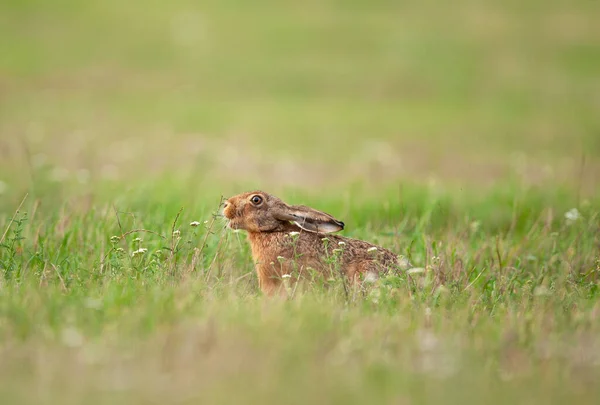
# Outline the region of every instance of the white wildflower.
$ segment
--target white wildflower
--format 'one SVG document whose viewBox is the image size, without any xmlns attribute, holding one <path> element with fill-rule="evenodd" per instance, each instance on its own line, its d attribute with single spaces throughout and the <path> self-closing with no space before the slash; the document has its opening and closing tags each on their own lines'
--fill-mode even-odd
<svg viewBox="0 0 600 405">
<path fill-rule="evenodd" d="M 371 247 L 367 249 L 367 252 L 374 252 L 378 250 L 377 247 Z"/>
<path fill-rule="evenodd" d="M 333 249 L 332 252 L 338 254 L 336 253 L 341 253 L 344 251 L 341 249 Z"/>
<path fill-rule="evenodd" d="M 110 243 L 117 244 L 120 240 L 121 238 L 120 237 L 115 235 L 116 236 L 111 236 L 110 241 L 112 242 Z"/>
<path fill-rule="evenodd" d="M 284 274 L 281 276 L 283 279 L 287 279 L 291 278 L 291 275 L 289 274 Z"/>
<path fill-rule="evenodd" d="M 338 242 L 338 245 L 343 247 L 344 245 L 345 247 L 346 243 L 342 241 Z"/>
<path fill-rule="evenodd" d="M 192 221 L 190 224 L 191 227 L 196 227 L 200 225 L 200 222 L 198 221 Z"/>
<path fill-rule="evenodd" d="M 577 209 L 578 208 L 573 208 L 565 213 L 565 217 L 568 223 L 571 223 L 576 221 L 582 217 Z"/>
<path fill-rule="evenodd" d="M 277 260 L 280 262 L 284 261 L 285 259 L 285 258 L 281 256 L 277 256 Z"/>
<path fill-rule="evenodd" d="M 294 231 L 290 232 L 289 231 L 289 235 L 293 237 L 297 236 L 301 233 L 300 232 Z"/>
<path fill-rule="evenodd" d="M 320 240 L 324 242 L 330 241 L 329 240 L 329 238 L 325 237 Z"/>
<path fill-rule="evenodd" d="M 143 239 L 138 237 L 134 239 L 133 242 L 135 242 L 139 243 L 143 241 Z"/>
<path fill-rule="evenodd" d="M 131 253 L 132 257 L 134 257 L 138 255 L 143 254 L 147 252 L 147 249 L 145 248 L 141 248 Z"/>
<path fill-rule="evenodd" d="M 173 237 L 179 237 L 181 234 L 180 230 L 177 230 L 173 231 Z"/>
</svg>

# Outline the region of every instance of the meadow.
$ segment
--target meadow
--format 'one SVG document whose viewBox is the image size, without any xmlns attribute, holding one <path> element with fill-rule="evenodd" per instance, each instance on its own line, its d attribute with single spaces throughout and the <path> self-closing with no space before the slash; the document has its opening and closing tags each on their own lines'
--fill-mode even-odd
<svg viewBox="0 0 600 405">
<path fill-rule="evenodd" d="M 583 0 L 453 2 L 372 0 L 283 2 L 237 0 L 149 2 L 4 0 L 0 8 L 0 404 L 194 404 L 198 403 L 383 404 L 483 403 L 490 404 L 596 404 L 600 396 L 600 136 L 600 6 Z M 367 240 L 409 257 L 415 267 L 404 274 L 387 276 L 365 290 L 348 294 L 340 278 L 328 289 L 317 286 L 286 301 L 261 296 L 245 234 L 227 229 L 218 209 L 222 198 L 253 189 L 268 191 L 293 204 L 305 204 L 327 212 L 347 223 L 343 235 Z"/>
</svg>

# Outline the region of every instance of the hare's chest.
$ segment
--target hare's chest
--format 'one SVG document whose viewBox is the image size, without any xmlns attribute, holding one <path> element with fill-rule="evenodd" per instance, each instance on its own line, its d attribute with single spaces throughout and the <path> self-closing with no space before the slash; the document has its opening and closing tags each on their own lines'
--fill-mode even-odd
<svg viewBox="0 0 600 405">
<path fill-rule="evenodd" d="M 286 251 L 286 247 L 282 238 L 279 234 L 265 234 L 260 233 L 256 234 L 250 234 L 249 239 L 253 258 L 256 263 L 267 263 L 277 261 L 278 256 L 285 256 Z"/>
<path fill-rule="evenodd" d="M 256 263 L 265 264 L 281 265 L 293 261 L 298 263 L 305 262 L 313 262 L 321 260 L 322 252 L 315 246 L 309 235 L 297 235 L 285 233 L 277 233 L 268 235 L 260 234 L 251 236 L 250 240 L 253 259 Z"/>
</svg>

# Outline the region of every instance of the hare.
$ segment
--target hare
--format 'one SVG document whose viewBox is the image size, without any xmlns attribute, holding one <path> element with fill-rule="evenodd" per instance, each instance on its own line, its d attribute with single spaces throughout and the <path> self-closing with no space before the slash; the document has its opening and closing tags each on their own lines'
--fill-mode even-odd
<svg viewBox="0 0 600 405">
<path fill-rule="evenodd" d="M 355 284 L 361 281 L 375 281 L 381 274 L 393 269 L 406 269 L 409 265 L 408 261 L 388 250 L 364 241 L 330 234 L 344 229 L 344 223 L 325 213 L 303 205 L 290 206 L 277 197 L 261 191 L 241 193 L 224 201 L 223 215 L 228 219 L 228 227 L 247 231 L 259 282 L 259 286 L 263 293 L 269 296 L 286 293 L 282 286 L 282 279 L 289 277 L 295 280 L 311 269 L 328 278 L 333 276 L 332 272 L 340 271 Z M 328 258 L 337 259 L 338 266 L 336 268 Z"/>
</svg>

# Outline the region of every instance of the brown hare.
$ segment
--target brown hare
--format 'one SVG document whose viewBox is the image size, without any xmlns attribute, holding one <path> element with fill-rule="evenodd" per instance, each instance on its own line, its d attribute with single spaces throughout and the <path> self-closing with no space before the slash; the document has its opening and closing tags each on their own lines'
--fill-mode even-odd
<svg viewBox="0 0 600 405">
<path fill-rule="evenodd" d="M 260 289 L 267 295 L 284 294 L 282 279 L 288 277 L 295 280 L 312 269 L 327 278 L 331 278 L 334 267 L 327 259 L 336 256 L 339 266 L 336 268 L 355 284 L 363 280 L 374 281 L 382 274 L 390 270 L 406 269 L 409 265 L 408 261 L 388 250 L 364 241 L 329 234 L 343 229 L 345 224 L 326 213 L 302 205 L 290 206 L 277 197 L 261 191 L 254 191 L 233 196 L 224 202 L 223 214 L 229 220 L 228 227 L 247 231 L 258 276 Z"/>
</svg>

